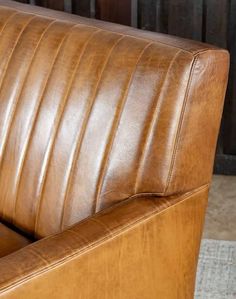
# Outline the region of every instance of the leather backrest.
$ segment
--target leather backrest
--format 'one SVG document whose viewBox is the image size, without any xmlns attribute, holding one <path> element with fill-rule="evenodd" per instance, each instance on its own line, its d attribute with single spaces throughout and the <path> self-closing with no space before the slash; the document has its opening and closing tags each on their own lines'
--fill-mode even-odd
<svg viewBox="0 0 236 299">
<path fill-rule="evenodd" d="M 221 115 L 228 68 L 228 55 L 226 51 L 189 41 L 131 30 L 126 27 L 101 23 L 71 16 L 72 23 L 65 20 L 69 15 L 52 12 L 17 4 L 11 1 L 0 1 L 0 192 L 0 218 L 38 237 L 43 237 L 60 231 L 78 221 L 110 205 L 130 197 L 145 193 L 163 195 L 185 192 L 210 182 L 217 134 Z"/>
</svg>

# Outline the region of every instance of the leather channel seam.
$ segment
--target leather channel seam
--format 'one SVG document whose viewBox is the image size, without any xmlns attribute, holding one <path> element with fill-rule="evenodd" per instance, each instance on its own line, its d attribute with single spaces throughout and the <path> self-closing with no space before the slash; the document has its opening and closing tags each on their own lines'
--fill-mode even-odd
<svg viewBox="0 0 236 299">
<path fill-rule="evenodd" d="M 138 193 L 130 196 L 119 202 L 118 202 L 114 205 L 110 206 L 105 209 L 101 210 L 95 214 L 83 219 L 80 222 L 79 220 L 79 224 L 89 221 L 87 219 L 95 216 L 103 215 L 105 213 L 107 213 L 117 207 L 124 205 L 127 201 L 141 197 L 155 197 L 159 199 L 163 199 L 164 198 L 157 193 Z M 181 197 L 182 196 L 186 196 L 197 193 L 198 191 L 203 190 L 209 188 L 210 184 L 209 183 L 207 184 L 201 185 L 201 186 L 195 189 L 190 190 L 190 191 L 173 195 L 166 196 L 167 201 L 168 200 L 174 196 L 176 197 L 177 196 Z M 43 238 L 44 240 L 49 238 L 52 236 L 47 236 Z M 72 228 L 78 224 L 78 223 L 72 226 Z M 61 233 L 58 233 L 54 235 L 57 235 Z"/>
<path fill-rule="evenodd" d="M 73 26 L 68 29 L 68 30 L 64 35 L 59 43 L 58 47 L 56 51 L 54 60 L 53 60 L 51 65 L 50 67 L 50 71 L 48 75 L 46 80 L 47 80 L 42 94 L 41 96 L 39 105 L 37 113 L 33 123 L 32 132 L 33 132 L 36 122 L 36 118 L 37 118 L 41 107 L 41 105 L 43 98 L 45 92 L 48 85 L 48 83 L 50 79 L 52 72 L 53 69 L 59 54 L 62 47 L 64 43 L 64 42 L 69 34 L 70 34 L 71 30 L 74 26 Z M 39 204 L 36 204 L 36 215 L 34 231 L 35 232 L 37 226 L 38 214 L 40 206 L 40 202 L 37 203 Z M 39 200 L 41 199 L 41 194 L 40 192 L 40 196 Z"/>
<path fill-rule="evenodd" d="M 15 103 L 13 102 L 11 105 L 11 110 L 5 124 L 6 127 L 3 136 L 2 145 L 0 149 L 0 170 L 1 170 L 4 159 L 6 149 L 9 136 L 11 129 L 15 116 L 15 114 L 17 110 L 19 102 L 19 97 L 17 97 Z M 9 58 L 8 59 L 7 64 L 6 64 L 2 79 L 0 83 L 0 90 L 2 90 L 2 87 L 7 74 L 8 68 L 11 62 L 19 41 L 23 38 L 23 33 L 24 35 L 25 31 L 30 24 L 37 16 L 32 16 L 32 17 L 28 19 L 26 23 L 22 27 L 20 32 L 13 47 Z M 6 206 L 5 204 L 5 200 L 3 200 L 2 205 L 3 206 L 2 211 L 2 215 L 6 214 L 5 213 Z M 24 86 L 25 79 L 28 73 L 28 69 L 22 83 L 21 88 Z M 12 16 L 15 16 L 16 14 L 20 14 L 22 13 L 17 13 Z M 31 61 L 29 66 L 30 68 L 31 63 Z"/>
<path fill-rule="evenodd" d="M 48 86 L 48 82 L 50 78 L 55 62 L 57 58 L 58 53 L 57 53 L 59 49 L 57 49 L 55 56 L 52 60 L 51 64 L 50 65 L 49 72 L 46 78 L 45 84 L 43 86 L 42 92 L 38 100 L 37 110 L 35 114 L 33 119 L 32 124 L 30 131 L 30 136 L 29 134 L 28 142 L 26 150 L 24 157 L 24 160 L 21 167 L 21 171 L 20 178 L 18 184 L 18 190 L 21 182 L 22 178 L 21 178 L 25 163 L 28 153 L 30 144 L 36 123 L 39 114 L 44 94 Z M 52 23 L 51 21 L 49 28 L 50 27 L 58 21 L 52 19 Z M 18 198 L 18 191 L 16 193 Z M 60 47 L 60 42 L 59 45 L 58 47 Z M 49 29 L 48 27 L 47 30 Z M 63 41 L 63 38 L 62 39 Z"/>
<path fill-rule="evenodd" d="M 10 15 L 7 19 L 0 32 L 0 34 L 1 36 L 6 27 L 9 23 L 9 22 L 12 18 L 18 14 L 20 13 L 17 11 L 16 11 Z"/>
<path fill-rule="evenodd" d="M 63 104 L 62 105 L 62 111 L 58 113 L 57 111 L 57 114 L 55 118 L 56 127 L 55 128 L 55 132 L 53 132 L 53 134 L 52 139 L 50 136 L 51 141 L 48 142 L 45 156 L 47 156 L 48 149 L 49 151 L 44 173 L 44 176 L 41 189 L 40 200 L 39 199 L 40 204 L 38 212 L 38 218 L 40 218 L 41 206 L 41 202 L 43 201 L 45 189 L 46 182 L 48 175 L 48 168 L 50 164 L 54 147 L 59 128 L 60 128 L 61 121 L 64 115 L 64 112 L 67 105 L 68 96 L 70 92 L 72 83 L 73 83 L 81 58 L 83 55 L 86 47 L 88 43 L 91 39 L 96 33 L 100 32 L 100 30 L 97 30 L 92 33 L 91 34 L 82 50 L 81 54 L 76 65 L 69 81 L 68 87 L 66 91 L 65 97 L 61 100 L 59 105 Z M 78 26 L 78 24 L 72 26 L 68 32 L 65 37 L 65 42 L 69 35 L 70 35 L 72 30 Z M 37 225 L 35 228 L 35 235 L 37 232 Z M 57 54 L 56 60 L 58 59 L 59 53 Z M 62 47 L 60 47 L 59 51 L 60 53 L 60 51 Z M 62 43 L 64 44 L 64 40 Z"/>
<path fill-rule="evenodd" d="M 98 240 L 93 242 L 81 249 L 79 249 L 73 253 L 63 258 L 59 261 L 53 263 L 49 266 L 47 266 L 42 269 L 36 270 L 34 273 L 30 274 L 23 278 L 9 283 L 7 286 L 0 288 L 0 293 L 3 293 L 4 291 L 8 291 L 18 286 L 27 281 L 58 267 L 59 266 L 63 265 L 67 262 L 69 262 L 75 258 L 77 258 L 83 254 L 83 253 L 87 253 L 96 248 L 107 241 L 110 241 L 114 239 L 124 233 L 126 233 L 131 229 L 133 229 L 151 219 L 155 216 L 159 215 L 180 204 L 184 202 L 192 196 L 200 193 L 208 189 L 206 184 L 201 187 L 181 196 L 179 201 L 163 209 L 158 212 L 158 208 L 151 212 L 146 214 L 143 216 L 137 219 L 133 222 L 119 229 L 114 228 L 116 231 L 111 235 L 103 237 Z M 30 250 L 33 254 L 38 256 L 37 251 Z M 52 237 L 49 236 L 41 241 L 48 239 Z M 45 261 L 45 259 L 39 255 L 41 259 Z M 45 263 L 48 263 L 47 259 Z M 29 247 L 32 245 L 28 245 Z"/>
<path fill-rule="evenodd" d="M 65 193 L 63 206 L 62 209 L 61 218 L 60 229 L 63 226 L 64 218 L 65 202 L 66 204 L 67 198 L 67 193 L 68 185 L 70 178 L 72 170 L 74 163 L 75 156 L 73 155 L 71 166 L 69 171 L 69 175 L 68 176 L 66 189 Z M 77 64 L 75 68 L 76 68 L 76 72 L 77 72 L 82 59 L 86 49 L 89 43 L 94 36 L 96 34 L 102 31 L 98 29 L 99 30 L 94 31 L 88 39 L 85 44 L 82 51 L 81 55 L 79 59 L 79 63 Z M 76 147 L 77 149 L 77 144 L 76 143 Z M 76 152 L 78 150 L 76 149 L 75 149 Z M 79 23 L 78 25 L 80 25 Z"/>
<path fill-rule="evenodd" d="M 48 159 L 45 160 L 47 160 L 46 162 L 45 169 L 41 172 L 43 172 L 42 183 L 41 183 L 39 199 L 38 205 L 35 222 L 34 232 L 35 236 L 37 234 L 37 230 L 39 223 L 40 220 L 41 202 L 43 198 L 43 194 L 45 181 L 47 175 L 47 171 L 48 163 L 50 158 L 51 150 L 50 150 Z M 53 62 L 51 70 L 52 71 L 58 58 L 60 54 L 60 52 L 64 44 L 71 32 L 78 24 L 74 24 L 76 25 L 72 25 L 65 34 L 60 43 L 56 53 L 55 59 Z M 49 80 L 51 77 L 52 73 L 51 71 L 47 79 L 46 87 L 49 85 L 48 84 Z M 50 147 L 50 139 L 49 142 L 47 145 L 47 147 L 45 155 L 46 155 L 47 155 L 48 144 Z M 100 31 L 98 30 L 94 32 L 93 33 L 92 35 L 96 32 Z M 53 145 L 55 140 L 53 138 L 53 142 L 52 147 Z M 43 94 L 41 98 L 42 100 L 44 95 L 44 94 Z M 45 87 L 44 92 L 45 92 L 46 89 Z M 64 109 L 64 104 L 63 106 L 63 111 Z M 44 161 L 45 157 L 44 155 L 44 159 L 43 159 Z M 58 129 L 57 127 L 56 130 Z"/>
<path fill-rule="evenodd" d="M 20 169 L 18 173 L 18 178 L 16 189 L 15 195 L 16 194 L 15 206 L 14 211 L 13 222 L 14 224 L 14 219 L 16 219 L 16 209 L 19 195 L 18 192 L 21 181 L 21 178 L 23 170 L 25 164 L 25 160 L 27 156 L 28 152 L 29 146 L 31 139 L 33 133 L 34 125 L 37 119 L 38 113 L 40 109 L 41 104 L 40 97 L 39 102 L 36 106 L 35 112 L 36 112 L 33 117 L 32 122 L 31 128 L 29 130 L 29 134 L 27 142 L 25 145 L 25 152 L 22 160 Z M 37 45 L 35 49 L 33 58 L 32 59 L 31 64 L 27 73 L 27 75 L 29 74 L 31 67 L 35 59 L 35 57 L 41 44 L 41 42 L 45 36 L 45 35 L 51 27 L 57 21 L 52 20 L 44 30 L 40 37 Z M 42 94 L 44 93 L 44 89 L 43 88 Z M 20 93 L 19 98 L 21 95 Z"/>
<path fill-rule="evenodd" d="M 177 154 L 178 152 L 178 148 L 180 139 L 180 135 L 184 120 L 185 111 L 186 111 L 187 102 L 193 77 L 194 69 L 199 59 L 200 55 L 210 51 L 217 51 L 214 49 L 203 49 L 195 54 L 193 57 L 194 57 L 194 61 L 193 61 L 190 73 L 189 81 L 187 86 L 186 91 L 185 99 L 182 110 L 179 125 L 175 142 L 175 146 L 174 151 L 172 155 L 172 160 L 171 167 L 169 173 L 167 182 L 166 187 L 162 195 L 165 195 L 168 190 L 171 180 L 173 176 L 173 171 L 176 159 Z M 221 48 L 219 52 L 228 53 L 227 51 L 223 49 L 222 51 Z M 225 85 L 226 87 L 227 85 L 227 79 Z"/>
<path fill-rule="evenodd" d="M 3 74 L 2 79 L 0 82 L 0 91 L 2 91 L 2 87 L 7 74 L 8 68 L 12 60 L 15 50 L 18 45 L 18 43 L 22 37 L 25 31 L 28 26 L 36 17 L 37 16 L 33 16 L 32 18 L 28 20 L 22 28 L 18 36 L 17 37 L 16 41 L 9 57 Z M 0 161 L 0 169 L 1 169 L 3 157 L 5 152 L 6 143 L 9 135 L 12 123 L 13 118 L 14 120 L 14 115 L 17 107 L 18 99 L 18 97 L 15 104 L 15 107 L 10 107 L 12 108 L 10 113 L 9 118 L 7 121 L 6 131 L 4 135 L 3 136 L 2 144 L 0 147 L 1 156 Z M 26 76 L 27 76 L 28 71 L 27 69 Z M 24 83 L 24 81 L 22 84 L 23 87 Z"/>
<path fill-rule="evenodd" d="M 72 181 L 71 183 L 72 177 L 72 176 L 76 161 L 78 160 L 78 158 L 83 141 L 84 136 L 86 131 L 89 120 L 94 104 L 96 100 L 97 93 L 100 86 L 102 77 L 106 68 L 108 64 L 113 51 L 115 48 L 124 37 L 123 36 L 119 36 L 119 37 L 114 43 L 108 53 L 108 55 L 104 62 L 102 69 L 91 98 L 91 102 L 86 113 L 85 118 L 83 122 L 81 132 L 80 132 L 73 159 L 68 179 L 65 195 L 64 200 L 64 204 L 62 213 L 61 228 L 63 228 L 65 219 L 65 209 L 66 203 L 68 199 L 68 195 L 71 187 Z"/>
<path fill-rule="evenodd" d="M 159 41 L 156 41 L 150 38 L 151 39 L 140 37 L 138 37 L 130 34 L 126 34 L 121 32 L 118 32 L 111 30 L 98 27 L 100 26 L 88 25 L 84 23 L 80 20 L 77 21 L 79 22 L 73 22 L 66 20 L 61 19 L 56 17 L 49 16 L 45 16 L 44 14 L 37 12 L 29 12 L 26 10 L 17 8 L 18 11 L 23 12 L 27 14 L 37 15 L 41 17 L 54 19 L 60 22 L 83 24 L 86 26 L 89 27 L 101 29 L 103 31 L 112 32 L 110 33 L 118 34 L 129 37 L 134 38 L 140 40 L 147 41 L 147 42 L 151 41 L 156 44 L 160 44 L 174 48 L 178 49 L 193 55 L 197 55 L 199 53 L 203 51 L 207 51 L 208 49 L 209 48 L 204 48 L 199 50 L 195 52 L 193 52 L 184 48 L 170 44 Z M 222 51 L 222 49 L 215 48 L 214 50 Z M 0 4 L 0 8 L 3 7 L 5 8 L 7 6 L 1 5 Z M 133 31 L 135 28 L 133 29 L 132 27 Z"/>
<path fill-rule="evenodd" d="M 199 56 L 195 56 L 191 66 L 190 75 L 187 85 L 186 89 L 185 96 L 181 112 L 180 119 L 178 125 L 177 131 L 174 143 L 174 147 L 172 155 L 170 167 L 169 172 L 167 179 L 166 185 L 164 189 L 163 194 L 164 195 L 166 194 L 170 186 L 170 183 L 173 176 L 173 172 L 177 155 L 181 133 L 181 131 L 183 124 L 185 113 L 189 96 L 190 89 L 193 77 L 195 67 L 198 61 Z"/>
<path fill-rule="evenodd" d="M 131 74 L 123 97 L 121 107 L 117 117 L 118 118 L 114 125 L 112 125 L 112 131 L 115 131 L 113 135 L 111 131 L 108 141 L 108 151 L 102 162 L 105 165 L 101 167 L 101 173 L 99 178 L 97 191 L 96 194 L 96 200 L 94 208 L 93 206 L 93 211 L 96 212 L 97 210 L 97 205 L 100 198 L 105 176 L 109 161 L 109 157 L 112 151 L 113 145 L 116 135 L 117 131 L 124 108 L 126 104 L 130 88 L 133 82 L 137 69 L 138 65 L 140 62 L 145 52 L 153 43 L 154 42 L 148 42 L 144 47 L 139 56 Z"/>
<path fill-rule="evenodd" d="M 143 168 L 145 164 L 145 160 L 147 155 L 146 151 L 148 150 L 148 145 L 151 143 L 150 138 L 156 122 L 160 113 L 160 108 L 162 103 L 160 103 L 161 96 L 167 79 L 170 71 L 179 54 L 183 52 L 180 48 L 180 50 L 176 52 L 174 56 L 171 60 L 165 75 L 159 92 L 157 90 L 157 95 L 156 93 L 155 98 L 157 103 L 156 103 L 154 111 L 152 115 L 152 119 L 145 139 L 144 149 L 141 154 L 140 160 L 139 161 L 139 165 L 136 176 L 134 187 L 134 193 L 136 193 L 139 185 L 142 174 Z"/>
</svg>

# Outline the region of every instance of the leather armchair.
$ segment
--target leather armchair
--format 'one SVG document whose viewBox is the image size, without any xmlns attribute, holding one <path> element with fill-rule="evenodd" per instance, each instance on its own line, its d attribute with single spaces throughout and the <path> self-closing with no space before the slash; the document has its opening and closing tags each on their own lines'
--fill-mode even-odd
<svg viewBox="0 0 236 299">
<path fill-rule="evenodd" d="M 211 180 L 214 155 L 227 82 L 229 58 L 227 51 L 212 46 L 161 34 L 145 32 L 127 27 L 88 19 L 10 1 L 0 0 L 0 227 L 0 298 L 13 299 L 58 298 L 103 299 L 193 299 L 196 269 L 209 185 Z"/>
</svg>

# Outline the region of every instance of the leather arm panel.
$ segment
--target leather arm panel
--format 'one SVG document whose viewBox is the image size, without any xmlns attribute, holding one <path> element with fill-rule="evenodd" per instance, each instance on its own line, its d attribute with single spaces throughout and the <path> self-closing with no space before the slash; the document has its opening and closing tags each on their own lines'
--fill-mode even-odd
<svg viewBox="0 0 236 299">
<path fill-rule="evenodd" d="M 171 102 L 164 105 L 167 109 L 160 118 L 156 131 L 153 135 L 154 142 L 161 139 L 162 141 L 161 145 L 157 146 L 155 151 L 150 152 L 147 156 L 140 181 L 142 182 L 137 190 L 137 193 L 154 192 L 159 196 L 166 196 L 189 191 L 197 188 L 202 185 L 210 183 L 212 175 L 216 145 L 222 113 L 227 82 L 229 58 L 227 51 L 223 50 L 215 50 L 210 49 L 203 50 L 194 55 L 191 64 L 191 68 L 188 74 L 186 88 L 181 91 L 179 97 L 182 99 L 174 104 L 174 113 L 170 115 Z M 159 138 L 158 129 L 168 138 Z M 149 175 L 154 173 L 159 171 L 157 182 L 155 175 Z M 169 119 L 176 119 L 170 123 Z M 181 65 L 181 61 L 177 63 Z"/>
<path fill-rule="evenodd" d="M 183 193 L 210 182 L 212 176 L 215 153 L 217 138 L 219 130 L 223 108 L 228 74 L 229 60 L 229 56 L 227 52 L 223 50 L 217 51 L 208 50 L 200 52 L 194 59 L 190 76 L 181 113 L 172 154 L 172 162 L 170 166 L 168 178 L 165 188 L 164 194 L 167 195 L 173 194 L 181 190 Z"/>
<path fill-rule="evenodd" d="M 196 267 L 197 259 L 208 190 L 208 186 L 204 186 L 199 189 L 182 195 L 158 198 L 154 196 L 144 197 L 134 197 L 83 221 L 61 233 L 38 241 L 0 260 L 0 298 L 58 298 L 72 298 L 115 299 L 176 298 L 191 298 L 194 288 L 193 284 Z"/>
</svg>

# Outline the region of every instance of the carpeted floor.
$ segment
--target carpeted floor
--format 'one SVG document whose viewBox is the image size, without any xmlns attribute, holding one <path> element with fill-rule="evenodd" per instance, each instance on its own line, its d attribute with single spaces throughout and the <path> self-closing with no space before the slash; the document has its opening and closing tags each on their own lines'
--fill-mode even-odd
<svg viewBox="0 0 236 299">
<path fill-rule="evenodd" d="M 209 198 L 209 202 L 207 211 L 204 232 L 203 238 L 207 239 L 226 240 L 236 241 L 236 176 L 232 176 L 214 175 L 212 183 L 210 190 Z"/>
<path fill-rule="evenodd" d="M 203 239 L 202 241 L 201 250 L 199 258 L 197 279 L 195 295 L 195 299 L 236 299 L 236 241 L 226 241 Z"/>
</svg>

